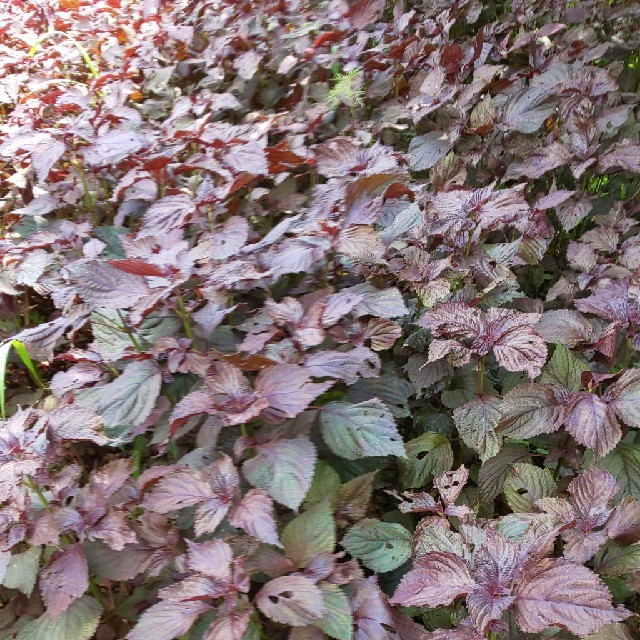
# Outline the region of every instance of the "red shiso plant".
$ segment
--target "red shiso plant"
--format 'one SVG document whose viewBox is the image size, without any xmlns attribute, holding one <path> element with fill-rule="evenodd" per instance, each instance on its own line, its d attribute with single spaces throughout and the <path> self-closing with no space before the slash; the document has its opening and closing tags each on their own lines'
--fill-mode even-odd
<svg viewBox="0 0 640 640">
<path fill-rule="evenodd" d="M 640 577 L 640 171 L 640 6 L 632 0 L 5 0 L 0 18 L 0 136 L 2 238 L 0 242 L 0 640 L 471 640 L 562 639 L 629 640 L 638 636 Z"/>
</svg>

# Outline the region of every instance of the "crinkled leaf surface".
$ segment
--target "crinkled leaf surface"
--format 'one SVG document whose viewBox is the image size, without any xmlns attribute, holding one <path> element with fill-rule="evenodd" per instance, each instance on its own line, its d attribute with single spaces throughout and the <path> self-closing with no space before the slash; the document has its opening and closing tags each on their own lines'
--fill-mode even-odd
<svg viewBox="0 0 640 640">
<path fill-rule="evenodd" d="M 311 624 L 322 617 L 325 612 L 323 593 L 320 588 L 309 579 L 302 576 L 284 576 L 270 581 L 257 593 L 255 601 L 257 606 L 265 616 L 277 622 L 295 627 Z"/>
<path fill-rule="evenodd" d="M 141 361 L 128 364 L 122 374 L 113 381 L 104 386 L 80 391 L 76 396 L 76 400 L 80 405 L 91 409 L 102 416 L 107 434 L 114 434 L 118 435 L 141 423 L 150 415 L 159 394 L 161 382 L 161 375 L 158 367 L 153 361 Z"/>
<path fill-rule="evenodd" d="M 277 502 L 295 510 L 300 506 L 311 484 L 317 457 L 315 447 L 306 436 L 293 439 L 285 439 L 262 445 L 257 449 L 254 457 L 246 460 L 242 467 L 245 477 L 255 486 L 266 490 L 269 495 Z"/>
<path fill-rule="evenodd" d="M 392 414 L 380 400 L 374 399 L 356 404 L 351 404 L 342 402 L 330 403 L 323 407 L 320 414 L 320 426 L 323 438 L 332 451 L 339 456 L 352 460 L 368 456 L 378 456 L 393 455 L 405 457 L 404 448 Z"/>
<path fill-rule="evenodd" d="M 372 519 L 364 519 L 349 529 L 341 541 L 341 545 L 347 550 L 349 554 L 361 560 L 364 566 L 376 572 L 384 572 L 391 571 L 404 563 L 411 556 L 411 534 L 398 523 L 387 523 Z"/>
</svg>

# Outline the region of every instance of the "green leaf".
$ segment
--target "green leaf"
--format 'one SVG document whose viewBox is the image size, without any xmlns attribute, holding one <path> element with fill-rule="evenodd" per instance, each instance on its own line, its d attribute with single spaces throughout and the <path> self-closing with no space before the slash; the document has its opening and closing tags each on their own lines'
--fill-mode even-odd
<svg viewBox="0 0 640 640">
<path fill-rule="evenodd" d="M 360 560 L 365 567 L 377 572 L 389 572 L 400 566 L 411 557 L 411 533 L 400 524 L 383 522 L 373 519 L 365 519 L 352 527 L 342 539 L 341 543 L 350 555 Z"/>
<path fill-rule="evenodd" d="M 528 449 L 524 446 L 513 444 L 506 444 L 497 455 L 484 462 L 480 469 L 478 479 L 478 497 L 482 503 L 488 503 L 494 500 L 497 495 L 502 491 L 505 480 L 511 470 L 512 464 L 529 459 Z"/>
<path fill-rule="evenodd" d="M 18 340 L 12 340 L 11 343 L 18 355 L 29 372 L 34 382 L 42 389 L 46 388 L 41 379 L 35 366 L 24 344 Z"/>
<path fill-rule="evenodd" d="M 98 603 L 91 597 L 86 596 L 75 601 L 60 615 L 52 621 L 46 613 L 22 629 L 15 640 L 91 640 L 98 626 L 102 610 Z"/>
<path fill-rule="evenodd" d="M 461 438 L 467 446 L 479 453 L 482 462 L 497 454 L 502 444 L 502 436 L 496 433 L 495 430 L 501 418 L 500 399 L 492 396 L 483 395 L 455 409 L 453 413 L 455 424 Z"/>
<path fill-rule="evenodd" d="M 582 373 L 589 370 L 589 366 L 587 362 L 577 356 L 563 344 L 557 344 L 552 356 L 544 368 L 540 380 L 541 383 L 545 383 L 558 384 L 572 391 L 578 391 L 582 388 L 581 379 Z"/>
<path fill-rule="evenodd" d="M 294 510 L 299 508 L 311 485 L 317 458 L 315 446 L 306 436 L 296 438 L 276 440 L 266 444 L 256 447 L 254 457 L 247 459 L 243 465 L 243 472 L 246 478 L 256 487 L 265 489 L 274 500 Z"/>
<path fill-rule="evenodd" d="M 0 640 L 15 640 L 23 629 L 30 628 L 35 619 L 34 615 L 21 615 L 11 626 L 0 631 Z"/>
<path fill-rule="evenodd" d="M 452 468 L 453 464 L 453 451 L 447 438 L 440 433 L 428 432 L 406 443 L 407 460 L 399 459 L 398 463 L 400 467 L 402 484 L 404 488 L 422 488 L 433 476 L 438 476 Z"/>
<path fill-rule="evenodd" d="M 613 623 L 605 626 L 597 633 L 589 636 L 587 640 L 633 640 L 629 628 L 624 623 Z M 609 585 L 606 580 L 605 582 L 610 589 Z"/>
<path fill-rule="evenodd" d="M 329 636 L 338 640 L 351 640 L 353 637 L 353 617 L 350 608 L 348 599 L 343 591 L 336 585 L 324 582 L 317 584 L 322 593 L 325 611 L 321 619 L 312 624 Z"/>
<path fill-rule="evenodd" d="M 620 501 L 626 496 L 632 496 L 640 500 L 640 445 L 633 443 L 619 443 L 615 449 L 602 459 L 598 461 L 598 466 L 611 472 L 615 478 L 620 490 L 616 497 L 616 501 Z"/>
<path fill-rule="evenodd" d="M 122 259 L 126 258 L 126 254 L 122 245 L 120 238 L 121 235 L 128 233 L 129 230 L 123 227 L 101 226 L 93 229 L 92 234 L 104 242 L 106 246 L 101 255 L 106 259 Z"/>
<path fill-rule="evenodd" d="M 348 387 L 348 399 L 356 403 L 374 399 L 383 401 L 395 418 L 402 418 L 411 416 L 408 400 L 414 393 L 413 386 L 406 380 L 390 373 L 386 373 L 377 378 L 362 379 Z"/>
<path fill-rule="evenodd" d="M 339 519 L 356 522 L 365 517 L 369 502 L 371 498 L 373 487 L 373 481 L 377 472 L 377 470 L 369 473 L 358 476 L 341 486 L 338 495 L 336 511 Z"/>
<path fill-rule="evenodd" d="M 324 441 L 336 455 L 352 460 L 369 457 L 392 455 L 406 457 L 401 437 L 398 431 L 391 413 L 379 399 L 372 399 L 356 404 L 341 402 L 329 403 L 322 408 L 320 415 L 320 427 Z"/>
<path fill-rule="evenodd" d="M 103 417 L 106 435 L 125 433 L 145 420 L 152 411 L 160 391 L 161 381 L 161 375 L 158 366 L 151 360 L 130 362 L 119 377 L 106 385 L 76 392 L 76 402 L 81 406 L 90 408 Z"/>
<path fill-rule="evenodd" d="M 0 412 L 2 419 L 6 419 L 6 375 L 9 353 L 13 347 L 27 369 L 34 381 L 43 390 L 45 386 L 41 379 L 35 366 L 22 342 L 18 340 L 12 340 L 0 345 Z"/>
<path fill-rule="evenodd" d="M 436 524 L 424 526 L 418 526 L 414 535 L 413 543 L 414 555 L 414 561 L 429 553 L 438 552 L 452 553 L 466 559 L 470 559 L 470 552 L 460 533 L 455 532 L 443 526 Z"/>
<path fill-rule="evenodd" d="M 8 358 L 12 345 L 10 341 L 0 345 L 0 411 L 3 419 L 6 419 L 5 392 L 6 394 L 6 374 Z"/>
<path fill-rule="evenodd" d="M 319 553 L 333 553 L 335 549 L 336 539 L 335 525 L 331 509 L 326 501 L 313 506 L 290 522 L 285 528 L 280 537 L 287 556 L 298 566 L 304 566 L 310 558 Z"/>
<path fill-rule="evenodd" d="M 598 554 L 596 561 L 597 572 L 606 576 L 619 576 L 634 573 L 640 570 L 640 544 L 635 544 L 623 546 L 613 542 L 609 542 Z"/>
<path fill-rule="evenodd" d="M 535 512 L 534 502 L 540 498 L 554 497 L 557 492 L 556 483 L 550 470 L 541 468 L 531 464 L 523 463 L 513 464 L 512 472 L 507 476 L 504 487 L 504 494 L 508 504 L 514 512 L 525 513 Z"/>
<path fill-rule="evenodd" d="M 243 640 L 260 640 L 261 636 L 261 632 L 260 629 L 254 621 L 250 621 L 249 625 L 243 637 Z"/>
<path fill-rule="evenodd" d="M 16 589 L 29 596 L 33 591 L 38 574 L 41 550 L 40 546 L 34 546 L 22 553 L 13 554 L 10 561 L 2 584 L 9 589 Z"/>
<path fill-rule="evenodd" d="M 335 506 L 338 494 L 341 484 L 341 479 L 337 472 L 327 463 L 323 461 L 317 461 L 311 485 L 305 497 L 303 504 L 303 508 L 307 509 L 313 505 L 321 502 L 326 501 L 333 507 Z"/>
</svg>

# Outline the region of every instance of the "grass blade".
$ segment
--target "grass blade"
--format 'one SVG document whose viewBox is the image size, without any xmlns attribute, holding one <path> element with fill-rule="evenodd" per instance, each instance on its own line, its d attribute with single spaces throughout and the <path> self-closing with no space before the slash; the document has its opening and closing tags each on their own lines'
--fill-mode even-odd
<svg viewBox="0 0 640 640">
<path fill-rule="evenodd" d="M 13 344 L 10 341 L 0 345 L 0 413 L 3 420 L 6 419 L 5 397 L 6 383 L 6 372 L 9 353 Z"/>
<path fill-rule="evenodd" d="M 18 340 L 13 340 L 11 343 L 18 355 L 29 372 L 34 381 L 41 389 L 45 389 L 45 386 L 39 375 L 37 370 L 33 362 L 30 357 L 26 348 L 22 342 Z"/>
</svg>

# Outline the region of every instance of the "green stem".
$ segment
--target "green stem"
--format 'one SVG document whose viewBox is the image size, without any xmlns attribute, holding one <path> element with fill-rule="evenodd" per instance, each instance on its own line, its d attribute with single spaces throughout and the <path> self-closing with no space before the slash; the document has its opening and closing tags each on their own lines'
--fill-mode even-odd
<svg viewBox="0 0 640 640">
<path fill-rule="evenodd" d="M 166 190 L 165 173 L 164 168 L 159 170 L 158 179 L 158 188 L 159 198 L 163 198 L 165 196 Z"/>
<path fill-rule="evenodd" d="M 84 193 L 83 196 L 83 204 L 88 210 L 93 211 L 96 203 L 92 193 L 91 193 L 89 184 L 81 162 L 76 157 L 70 162 L 76 169 L 80 178 L 83 188 Z"/>
<path fill-rule="evenodd" d="M 469 239 L 465 248 L 465 254 L 464 252 L 465 257 L 468 257 L 469 256 L 472 245 L 473 236 L 470 234 Z"/>
<path fill-rule="evenodd" d="M 51 513 L 53 511 L 48 501 L 42 492 L 42 491 L 38 485 L 31 476 L 27 476 L 22 480 L 22 484 L 30 489 L 34 492 L 41 502 L 46 510 Z"/>
<path fill-rule="evenodd" d="M 27 369 L 31 377 L 38 387 L 44 390 L 46 388 L 44 383 L 40 377 L 36 367 L 31 358 L 26 348 L 22 342 L 18 340 L 12 340 L 11 345 L 16 352 Z"/>
<path fill-rule="evenodd" d="M 131 474 L 134 479 L 140 476 L 142 472 L 142 458 L 145 447 L 147 443 L 146 437 L 142 435 L 135 437 L 133 451 L 133 457 L 135 468 L 134 472 Z"/>
<path fill-rule="evenodd" d="M 627 338 L 626 343 L 626 352 L 624 360 L 622 364 L 622 371 L 628 368 L 630 364 L 631 359 L 633 355 L 634 351 L 632 340 L 631 338 Z"/>
<path fill-rule="evenodd" d="M 108 610 L 102 594 L 94 578 L 92 577 L 89 582 L 89 587 L 92 594 L 104 610 Z"/>
<path fill-rule="evenodd" d="M 74 45 L 81 55 L 88 68 L 91 75 L 95 78 L 99 77 L 98 67 L 94 64 L 85 48 L 77 40 L 67 33 L 53 30 L 39 37 L 35 43 L 28 52 L 27 56 L 33 56 L 40 45 L 45 41 L 57 35 L 60 35 L 66 38 Z"/>
<path fill-rule="evenodd" d="M 482 395 L 483 391 L 484 383 L 484 357 L 478 361 L 477 376 L 477 380 L 476 387 L 477 395 Z"/>
<path fill-rule="evenodd" d="M 195 337 L 189 320 L 190 316 L 189 312 L 186 309 L 182 295 L 178 294 L 176 299 L 177 303 L 177 314 L 181 319 L 183 323 L 186 335 L 192 341 L 194 341 Z"/>
<path fill-rule="evenodd" d="M 130 327 L 128 327 L 122 314 L 119 309 L 117 312 L 119 316 L 122 323 L 122 330 L 126 333 L 136 350 L 142 354 L 143 350 L 141 346 Z"/>
</svg>

